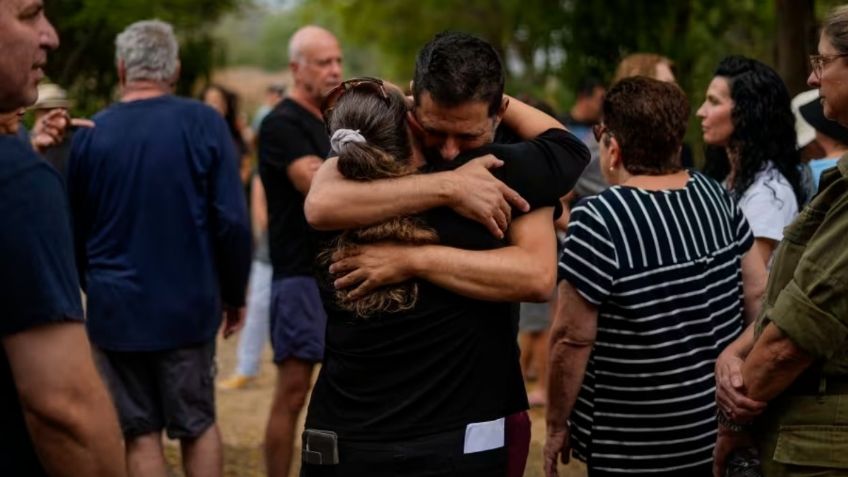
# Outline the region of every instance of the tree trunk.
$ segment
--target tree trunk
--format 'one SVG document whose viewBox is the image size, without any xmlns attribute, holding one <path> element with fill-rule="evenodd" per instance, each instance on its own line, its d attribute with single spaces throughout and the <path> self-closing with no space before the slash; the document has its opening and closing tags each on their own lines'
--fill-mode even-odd
<svg viewBox="0 0 848 477">
<path fill-rule="evenodd" d="M 809 71 L 808 55 L 816 52 L 817 41 L 814 8 L 815 0 L 776 0 L 777 36 L 777 64 L 778 72 L 784 80 L 792 96 L 810 88 L 805 84 Z"/>
</svg>

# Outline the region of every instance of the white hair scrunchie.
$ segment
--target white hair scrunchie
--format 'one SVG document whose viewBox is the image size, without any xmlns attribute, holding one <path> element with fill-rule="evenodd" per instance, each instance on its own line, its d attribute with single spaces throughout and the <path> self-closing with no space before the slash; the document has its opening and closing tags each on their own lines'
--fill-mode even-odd
<svg viewBox="0 0 848 477">
<path fill-rule="evenodd" d="M 336 130 L 333 134 L 330 140 L 332 149 L 337 153 L 340 153 L 345 146 L 350 143 L 365 143 L 366 141 L 365 137 L 361 135 L 359 130 L 346 129 L 342 128 Z"/>
</svg>

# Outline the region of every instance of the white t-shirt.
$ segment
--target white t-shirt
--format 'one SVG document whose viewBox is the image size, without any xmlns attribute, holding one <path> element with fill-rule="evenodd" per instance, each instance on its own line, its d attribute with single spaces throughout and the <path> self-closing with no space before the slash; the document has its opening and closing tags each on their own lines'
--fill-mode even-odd
<svg viewBox="0 0 848 477">
<path fill-rule="evenodd" d="M 766 238 L 778 241 L 783 239 L 783 229 L 792 222 L 799 212 L 795 194 L 788 180 L 769 162 L 767 166 L 756 175 L 755 180 L 742 196 L 739 204 L 753 232 L 754 238 Z"/>
</svg>

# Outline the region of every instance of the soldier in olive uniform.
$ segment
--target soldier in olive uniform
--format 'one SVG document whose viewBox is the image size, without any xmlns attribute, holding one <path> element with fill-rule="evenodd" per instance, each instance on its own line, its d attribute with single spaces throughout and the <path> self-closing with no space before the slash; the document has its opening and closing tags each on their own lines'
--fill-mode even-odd
<svg viewBox="0 0 848 477">
<path fill-rule="evenodd" d="M 823 173 L 818 194 L 793 223 L 785 229 L 785 235 L 774 260 L 762 312 L 756 322 L 721 354 L 716 365 L 719 435 L 715 453 L 715 475 L 723 475 L 727 457 L 739 448 L 752 445 L 758 449 L 764 476 L 848 476 L 848 248 L 845 243 L 848 232 L 848 158 L 847 154 L 840 159 L 837 166 Z M 812 72 L 808 80 L 809 85 L 820 89 L 825 115 L 843 125 L 848 125 L 848 5 L 835 9 L 824 22 L 817 54 L 811 56 Z"/>
</svg>

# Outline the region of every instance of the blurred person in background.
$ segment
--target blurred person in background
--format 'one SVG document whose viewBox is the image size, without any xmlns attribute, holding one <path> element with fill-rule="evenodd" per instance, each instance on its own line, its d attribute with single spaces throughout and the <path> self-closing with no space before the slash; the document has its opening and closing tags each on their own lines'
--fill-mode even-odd
<svg viewBox="0 0 848 477">
<path fill-rule="evenodd" d="M 243 184 L 248 187 L 253 167 L 251 160 L 251 150 L 249 146 L 253 141 L 249 139 L 250 133 L 245 131 L 247 127 L 242 124 L 243 120 L 240 116 L 238 95 L 218 84 L 213 84 L 206 87 L 200 95 L 202 101 L 213 108 L 224 118 L 237 153 L 240 176 Z"/>
<path fill-rule="evenodd" d="M 755 237 L 755 247 L 764 263 L 768 264 L 777 245 L 783 239 L 783 230 L 797 215 L 804 197 L 799 166 L 800 160 L 796 147 L 795 120 L 791 110 L 789 93 L 784 83 L 774 70 L 759 61 L 739 56 L 729 56 L 720 62 L 708 87 L 705 101 L 696 113 L 701 120 L 704 141 L 708 146 L 705 173 L 724 184 L 745 213 Z"/>
<path fill-rule="evenodd" d="M 268 223 L 267 202 L 260 177 L 257 172 L 253 177 L 250 190 L 251 196 L 250 211 L 255 247 L 249 282 L 245 324 L 239 337 L 237 352 L 236 370 L 233 375 L 219 383 L 219 388 L 225 390 L 241 389 L 253 382 L 258 374 L 263 350 L 268 342 L 270 330 L 269 316 L 270 312 L 272 272 L 268 241 Z"/>
<path fill-rule="evenodd" d="M 840 159 L 848 150 L 848 129 L 837 122 L 829 119 L 824 114 L 824 106 L 817 95 L 814 99 L 799 108 L 800 113 L 807 123 L 815 130 L 815 141 L 822 149 L 823 153 L 820 157 L 811 159 L 809 163 L 812 175 L 813 190 L 814 194 L 818 191 L 822 173 L 826 170 L 835 167 Z"/>
<path fill-rule="evenodd" d="M 616 69 L 612 83 L 614 84 L 622 79 L 635 76 L 643 76 L 653 78 L 665 82 L 676 83 L 676 78 L 673 72 L 674 63 L 668 58 L 664 56 L 652 53 L 634 53 L 623 58 L 619 63 Z"/>
<path fill-rule="evenodd" d="M 597 79 L 589 77 L 581 80 L 577 87 L 575 103 L 566 115 L 561 118 L 562 123 L 589 148 L 591 159 L 574 189 L 576 198 L 594 195 L 606 189 L 607 185 L 600 170 L 598 151 L 598 146 L 592 134 L 592 128 L 600 119 L 602 103 L 606 89 L 604 84 Z"/>
<path fill-rule="evenodd" d="M 285 96 L 285 86 L 278 83 L 274 83 L 267 86 L 263 100 L 263 102 L 254 114 L 251 124 L 252 130 L 258 135 L 262 122 L 265 118 L 273 109 Z"/>
</svg>

